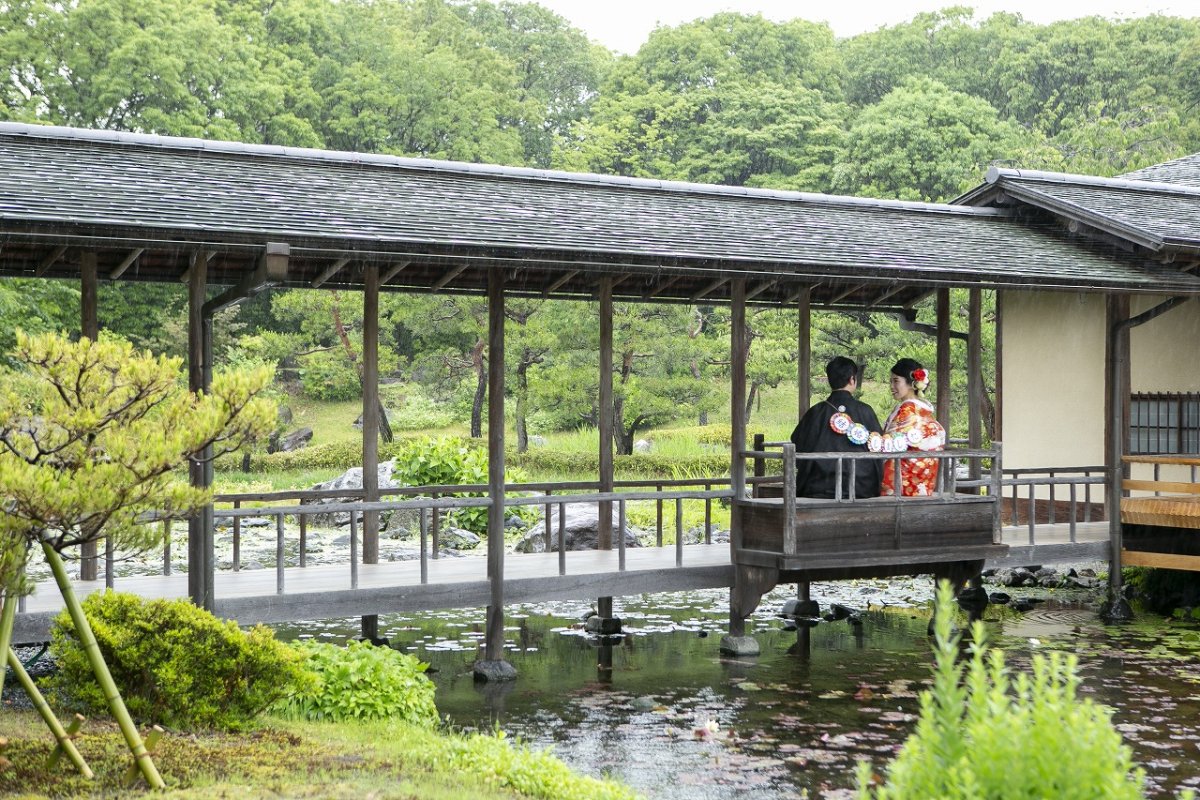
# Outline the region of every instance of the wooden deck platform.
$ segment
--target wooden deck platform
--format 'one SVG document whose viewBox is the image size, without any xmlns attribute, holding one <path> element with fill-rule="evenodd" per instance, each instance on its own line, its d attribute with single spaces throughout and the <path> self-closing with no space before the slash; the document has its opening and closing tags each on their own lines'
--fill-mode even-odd
<svg viewBox="0 0 1200 800">
<path fill-rule="evenodd" d="M 1193 571 L 1200 571 L 1200 497 L 1200 484 L 1197 480 L 1197 469 L 1200 465 L 1200 459 L 1190 456 L 1125 456 L 1124 461 L 1129 464 L 1148 464 L 1154 468 L 1154 479 L 1125 479 L 1121 485 L 1129 492 L 1154 492 L 1154 495 L 1140 494 L 1123 498 L 1120 503 L 1123 532 L 1122 563 L 1126 565 Z M 1163 468 L 1177 471 L 1190 470 L 1190 480 L 1162 480 L 1158 471 Z"/>
</svg>

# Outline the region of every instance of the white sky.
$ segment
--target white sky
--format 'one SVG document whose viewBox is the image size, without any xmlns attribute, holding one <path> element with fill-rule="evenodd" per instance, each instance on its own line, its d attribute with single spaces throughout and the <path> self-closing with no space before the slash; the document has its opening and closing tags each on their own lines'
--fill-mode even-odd
<svg viewBox="0 0 1200 800">
<path fill-rule="evenodd" d="M 1096 15 L 1112 18 L 1124 18 L 1155 13 L 1188 17 L 1200 16 L 1200 0 L 957 0 L 797 0 L 535 0 L 541 5 L 553 10 L 609 49 L 622 53 L 635 53 L 656 25 L 673 26 L 721 11 L 733 11 L 750 14 L 759 13 L 772 20 L 799 18 L 829 23 L 837 37 L 844 37 L 911 19 L 917 13 L 961 5 L 976 8 L 976 19 L 982 19 L 997 11 L 1017 12 L 1029 21 L 1039 23 Z"/>
</svg>

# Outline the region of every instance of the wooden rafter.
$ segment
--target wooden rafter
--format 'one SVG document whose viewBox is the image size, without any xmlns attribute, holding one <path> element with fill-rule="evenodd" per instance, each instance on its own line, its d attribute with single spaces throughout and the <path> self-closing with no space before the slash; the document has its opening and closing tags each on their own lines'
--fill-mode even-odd
<svg viewBox="0 0 1200 800">
<path fill-rule="evenodd" d="M 905 289 L 907 285 L 901 284 L 889 289 L 883 292 L 869 303 L 867 309 L 878 305 L 888 299 L 894 296 Z"/>
<path fill-rule="evenodd" d="M 835 305 L 848 297 L 864 288 L 866 284 L 860 283 L 852 286 L 844 291 L 839 293 L 830 299 L 828 305 Z"/>
<path fill-rule="evenodd" d="M 317 277 L 312 280 L 310 284 L 312 288 L 318 288 L 329 280 L 348 264 L 350 259 L 346 257 L 341 257 L 323 270 Z"/>
<path fill-rule="evenodd" d="M 746 292 L 746 300 L 748 301 L 756 297 L 774 286 L 778 283 L 778 279 L 767 281 Z"/>
<path fill-rule="evenodd" d="M 547 297 L 552 293 L 560 288 L 580 274 L 578 270 L 574 270 L 566 273 L 558 278 L 550 284 L 547 288 L 543 290 L 543 296 Z"/>
<path fill-rule="evenodd" d="M 810 292 L 810 297 L 816 290 L 822 284 L 818 282 L 810 285 L 802 285 L 786 298 L 785 304 L 790 305 L 798 301 L 802 295 L 806 290 Z"/>
<path fill-rule="evenodd" d="M 389 269 L 380 276 L 380 284 L 385 285 L 397 275 L 411 264 L 411 261 L 404 261 L 390 267 Z"/>
<path fill-rule="evenodd" d="M 469 264 L 462 264 L 452 269 L 447 272 L 431 286 L 431 291 L 435 292 L 439 291 L 464 272 L 468 268 Z"/>
<path fill-rule="evenodd" d="M 642 295 L 644 299 L 649 299 L 659 295 L 668 288 L 678 282 L 683 276 L 675 276 L 659 283 L 649 291 Z"/>
<path fill-rule="evenodd" d="M 730 279 L 726 277 L 716 279 L 690 298 L 691 302 L 695 302 L 703 298 L 722 286 L 727 283 Z"/>
<path fill-rule="evenodd" d="M 118 280 L 125 272 L 138 258 L 144 252 L 145 248 L 137 248 L 130 251 L 117 267 L 114 268 L 108 275 L 109 280 Z"/>
<path fill-rule="evenodd" d="M 67 249 L 67 245 L 59 245 L 42 259 L 35 271 L 35 277 L 41 277 L 63 256 Z"/>
</svg>

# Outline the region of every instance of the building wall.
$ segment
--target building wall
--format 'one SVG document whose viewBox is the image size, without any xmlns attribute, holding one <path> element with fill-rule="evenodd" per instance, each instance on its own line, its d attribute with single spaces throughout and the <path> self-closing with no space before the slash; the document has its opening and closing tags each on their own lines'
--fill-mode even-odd
<svg viewBox="0 0 1200 800">
<path fill-rule="evenodd" d="M 1106 302 L 1105 295 L 1038 291 L 1009 291 L 1003 293 L 1001 327 L 1002 340 L 1004 464 L 1006 468 L 1096 465 L 1104 463 L 1104 364 Z M 1133 392 L 1200 392 L 1200 301 L 1193 300 L 1130 331 L 1131 385 Z M 1160 303 L 1164 297 L 1133 297 L 1130 312 L 1135 315 Z"/>
</svg>

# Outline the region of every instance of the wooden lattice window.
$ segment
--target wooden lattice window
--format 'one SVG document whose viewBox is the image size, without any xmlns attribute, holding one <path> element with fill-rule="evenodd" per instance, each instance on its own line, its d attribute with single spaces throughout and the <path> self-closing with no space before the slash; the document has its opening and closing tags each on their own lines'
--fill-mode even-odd
<svg viewBox="0 0 1200 800">
<path fill-rule="evenodd" d="M 1160 393 L 1133 394 L 1131 400 L 1129 453 L 1136 455 L 1159 454 L 1200 454 L 1200 394 Z"/>
</svg>

